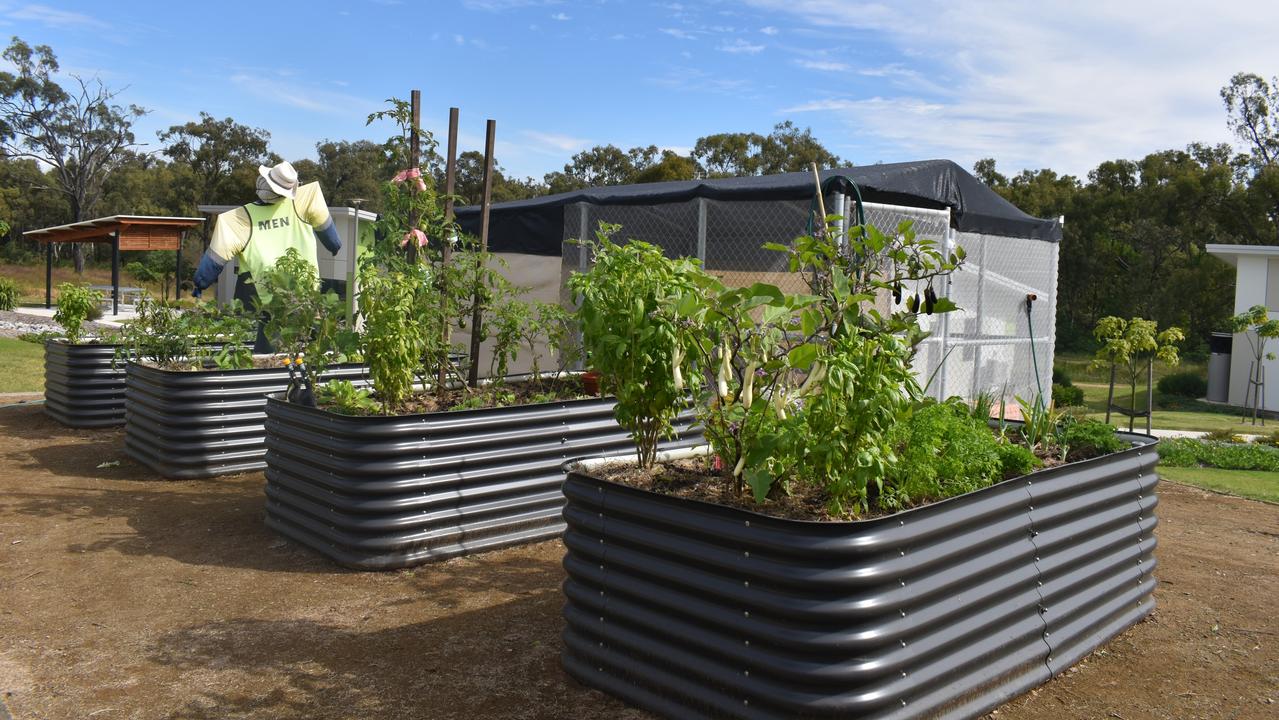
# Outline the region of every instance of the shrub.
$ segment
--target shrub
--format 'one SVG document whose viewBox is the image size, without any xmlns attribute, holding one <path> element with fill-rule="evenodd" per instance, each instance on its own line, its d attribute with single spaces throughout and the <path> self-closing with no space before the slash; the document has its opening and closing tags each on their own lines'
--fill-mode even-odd
<svg viewBox="0 0 1279 720">
<path fill-rule="evenodd" d="M 1081 459 L 1113 453 L 1125 449 L 1126 445 L 1116 434 L 1116 427 L 1094 420 L 1086 420 L 1082 422 L 1066 423 L 1057 434 L 1057 444 L 1062 447 L 1067 460 Z"/>
<path fill-rule="evenodd" d="M 1279 471 L 1279 448 L 1257 443 L 1225 443 L 1187 438 L 1177 438 L 1164 441 L 1160 444 L 1160 464 L 1176 467 L 1194 467 L 1198 466 L 1232 470 L 1267 471 Z"/>
<path fill-rule="evenodd" d="M 1065 385 L 1054 383 L 1052 386 L 1052 402 L 1055 407 L 1060 408 L 1083 405 L 1084 403 L 1084 394 L 1083 389 L 1070 385 Z"/>
<path fill-rule="evenodd" d="M 1052 373 L 1052 385 L 1061 385 L 1067 387 L 1073 387 L 1072 379 L 1064 368 L 1054 366 Z"/>
<path fill-rule="evenodd" d="M 1006 442 L 996 444 L 1003 478 L 1017 477 L 1028 474 L 1042 465 L 1042 461 L 1024 446 Z"/>
<path fill-rule="evenodd" d="M 1000 445 L 985 422 L 972 417 L 967 407 L 956 402 L 929 403 L 915 410 L 907 421 L 899 423 L 889 434 L 899 461 L 890 473 L 880 505 L 886 508 L 895 508 L 909 502 L 944 498 L 969 492 L 989 485 L 1001 478 L 1003 473 Z"/>
<path fill-rule="evenodd" d="M 19 296 L 19 289 L 15 281 L 9 278 L 0 277 L 0 311 L 12 311 L 17 307 Z"/>
<path fill-rule="evenodd" d="M 1180 372 L 1167 375 L 1158 380 L 1156 387 L 1159 393 L 1167 395 L 1196 399 L 1203 397 L 1207 394 L 1207 383 L 1205 378 L 1194 372 Z"/>
<path fill-rule="evenodd" d="M 1246 441 L 1242 436 L 1228 429 L 1218 429 L 1207 432 L 1203 437 L 1203 439 L 1210 442 L 1229 443 L 1242 443 Z"/>
</svg>

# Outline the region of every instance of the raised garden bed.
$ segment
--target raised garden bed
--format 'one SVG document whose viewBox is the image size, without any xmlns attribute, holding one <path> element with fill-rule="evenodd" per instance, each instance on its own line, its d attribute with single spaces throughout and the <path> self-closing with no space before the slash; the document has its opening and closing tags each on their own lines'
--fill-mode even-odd
<svg viewBox="0 0 1279 720">
<path fill-rule="evenodd" d="M 266 395 L 287 390 L 288 372 L 286 367 L 239 370 L 173 371 L 131 362 L 127 365 L 125 389 L 125 446 L 127 454 L 165 477 L 172 479 L 192 479 L 259 470 L 265 467 Z M 366 369 L 360 365 L 342 365 L 330 369 L 323 378 L 362 382 Z"/>
<path fill-rule="evenodd" d="M 567 554 L 564 667 L 576 680 L 670 718 L 975 717 L 1048 680 L 1153 611 L 1157 442 L 1148 436 L 1120 434 L 1135 447 L 1111 455 L 1047 469 L 941 502 L 884 517 L 854 522 L 814 522 L 778 519 L 739 509 L 656 494 L 595 478 L 581 465 L 571 466 L 564 486 Z"/>
<path fill-rule="evenodd" d="M 568 458 L 584 455 L 612 456 L 633 453 L 632 441 L 613 418 L 615 402 L 610 398 L 561 401 L 502 408 L 391 416 L 348 416 L 292 404 L 272 396 L 266 405 L 267 525 L 347 567 L 366 569 L 396 568 L 556 536 L 563 531 L 562 463 Z M 697 443 L 691 413 L 679 419 L 679 439 L 668 444 L 673 448 Z"/>
<path fill-rule="evenodd" d="M 123 424 L 125 420 L 125 371 L 123 366 L 117 367 L 113 365 L 117 345 L 104 343 L 70 344 L 61 339 L 45 341 L 45 412 L 59 422 L 70 427 L 81 428 L 107 427 Z"/>
</svg>

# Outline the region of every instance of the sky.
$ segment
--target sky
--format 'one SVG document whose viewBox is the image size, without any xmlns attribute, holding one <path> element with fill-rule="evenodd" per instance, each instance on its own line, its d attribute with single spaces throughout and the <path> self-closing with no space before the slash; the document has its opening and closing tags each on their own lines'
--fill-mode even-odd
<svg viewBox="0 0 1279 720">
<path fill-rule="evenodd" d="M 777 0 L 687 2 L 512 0 L 380 0 L 189 3 L 122 0 L 118 2 L 0 2 L 0 32 L 54 48 L 64 80 L 96 77 L 150 113 L 134 126 L 139 141 L 158 151 L 157 131 L 210 113 L 269 131 L 272 150 L 289 160 L 310 157 L 321 140 L 383 139 L 393 131 L 388 124 L 365 125 L 367 115 L 415 88 L 423 93 L 423 123 L 443 144 L 449 106 L 461 108 L 461 150 L 482 150 L 485 119 L 496 120 L 498 160 L 509 175 L 539 177 L 564 165 L 573 153 L 600 144 L 656 146 L 687 153 L 698 137 L 719 132 L 766 132 L 785 119 L 810 129 L 827 148 L 856 165 L 947 157 L 969 168 L 980 158 L 993 157 L 1004 174 L 1045 167 L 1083 177 L 1100 162 L 1203 142 L 1232 142 L 1218 90 L 1238 71 L 1279 74 L 1279 3 L 1116 0 L 1074 2 Z"/>
</svg>

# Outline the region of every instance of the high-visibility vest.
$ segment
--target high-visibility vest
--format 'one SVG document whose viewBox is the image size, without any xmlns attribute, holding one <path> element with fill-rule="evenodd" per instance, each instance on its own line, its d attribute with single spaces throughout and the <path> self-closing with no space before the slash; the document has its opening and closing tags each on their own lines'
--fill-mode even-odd
<svg viewBox="0 0 1279 720">
<path fill-rule="evenodd" d="M 292 198 L 285 198 L 275 203 L 266 205 L 253 203 L 243 206 L 250 219 L 250 236 L 247 244 L 240 254 L 240 270 L 249 272 L 254 278 L 260 277 L 260 271 L 274 266 L 277 260 L 291 248 L 296 248 L 300 255 L 314 267 L 318 278 L 317 247 L 314 229 L 299 216 Z M 260 285 L 256 287 L 260 303 L 268 303 L 271 298 Z"/>
</svg>

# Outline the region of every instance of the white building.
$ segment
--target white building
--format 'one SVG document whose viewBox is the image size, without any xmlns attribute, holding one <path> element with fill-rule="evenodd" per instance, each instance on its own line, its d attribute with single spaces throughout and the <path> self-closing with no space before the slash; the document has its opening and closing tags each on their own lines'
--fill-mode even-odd
<svg viewBox="0 0 1279 720">
<path fill-rule="evenodd" d="M 1227 262 L 1236 268 L 1236 287 L 1233 314 L 1243 313 L 1255 305 L 1266 305 L 1271 318 L 1279 317 L 1279 246 L 1209 244 L 1205 246 L 1208 253 Z M 1249 340 L 1244 334 L 1236 334 L 1233 339 L 1228 396 L 1228 403 L 1243 408 L 1248 388 L 1250 368 L 1255 359 Z M 1263 407 L 1270 410 L 1279 410 L 1279 359 L 1263 361 L 1266 384 Z M 1279 355 L 1279 340 L 1272 340 L 1267 349 Z"/>
</svg>

